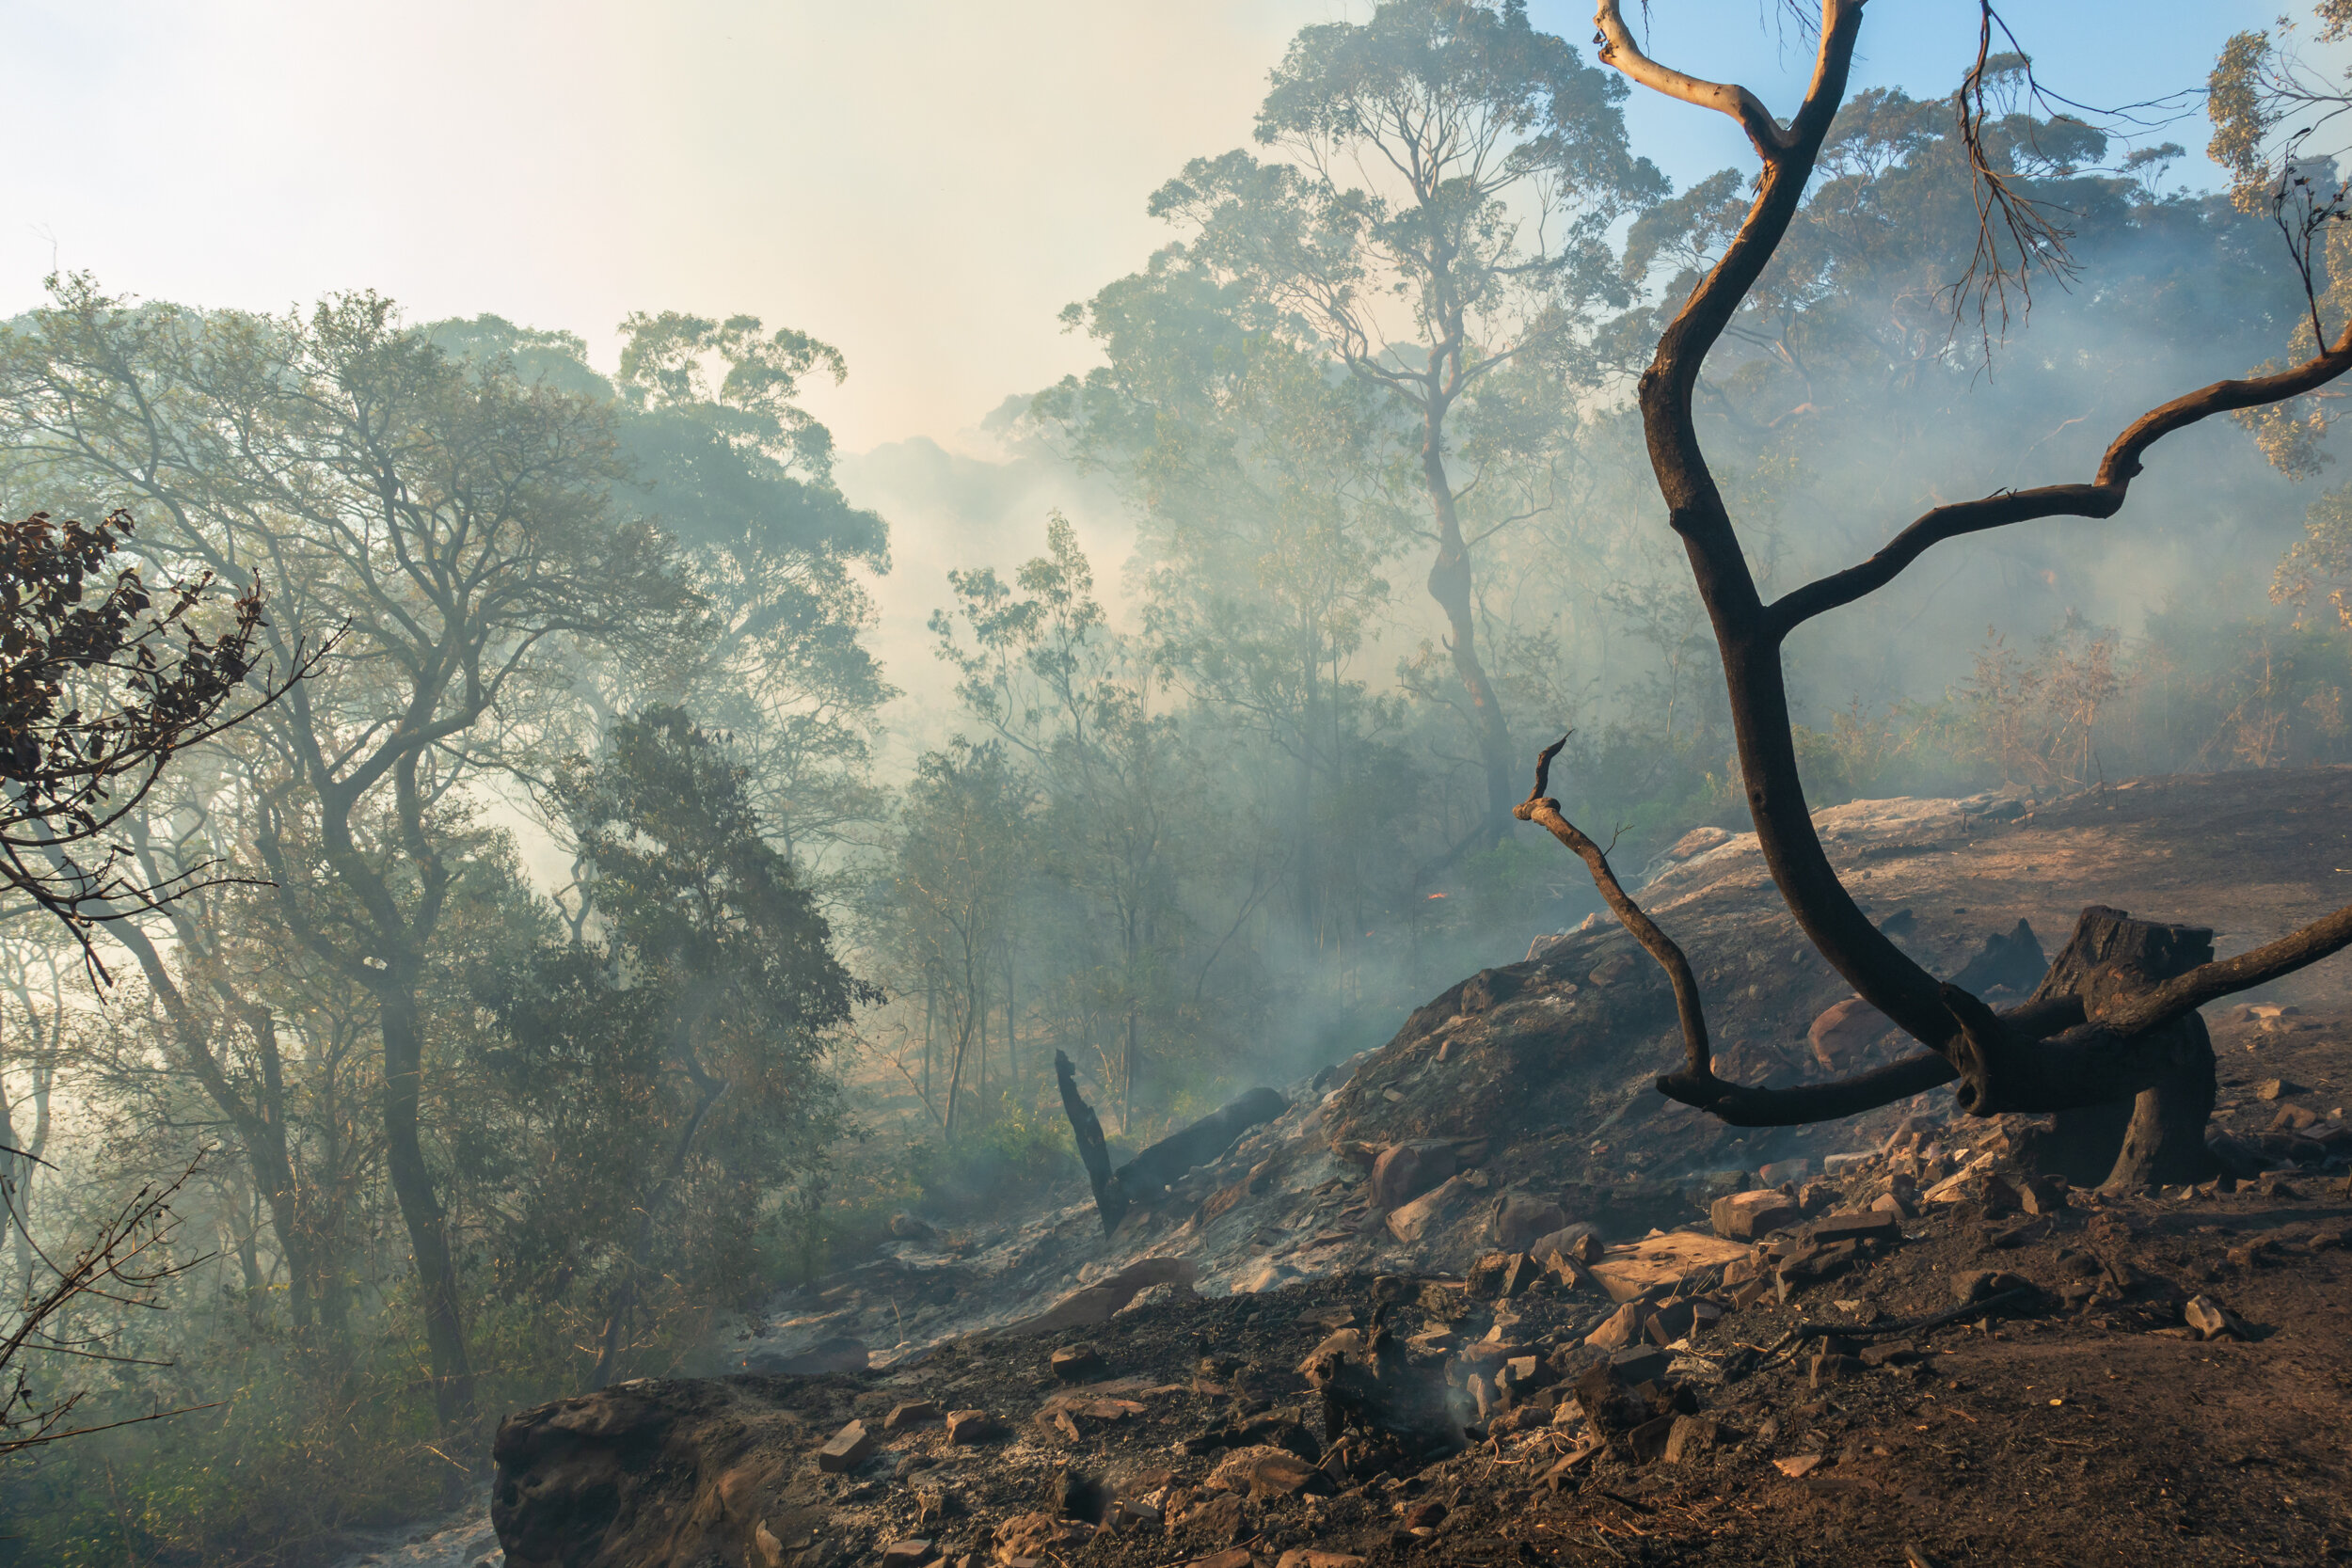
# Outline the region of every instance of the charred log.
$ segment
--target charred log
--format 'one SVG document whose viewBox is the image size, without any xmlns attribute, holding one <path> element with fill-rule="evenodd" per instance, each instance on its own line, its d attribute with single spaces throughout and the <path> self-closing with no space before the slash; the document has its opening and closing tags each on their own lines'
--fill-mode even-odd
<svg viewBox="0 0 2352 1568">
<path fill-rule="evenodd" d="M 1113 1180 L 1132 1203 L 1156 1195 L 1195 1166 L 1210 1163 L 1231 1147 L 1245 1132 L 1282 1115 L 1290 1105 L 1276 1090 L 1260 1086 L 1147 1148 L 1114 1173 Z"/>
<path fill-rule="evenodd" d="M 1077 1089 L 1073 1066 L 1065 1053 L 1056 1052 L 1056 1067 L 1059 1091 L 1106 1235 L 1114 1231 L 1135 1203 L 1149 1201 L 1190 1169 L 1216 1160 L 1251 1129 L 1282 1115 L 1290 1105 L 1276 1090 L 1257 1087 L 1144 1150 L 1114 1171 L 1098 1117 Z"/>
</svg>

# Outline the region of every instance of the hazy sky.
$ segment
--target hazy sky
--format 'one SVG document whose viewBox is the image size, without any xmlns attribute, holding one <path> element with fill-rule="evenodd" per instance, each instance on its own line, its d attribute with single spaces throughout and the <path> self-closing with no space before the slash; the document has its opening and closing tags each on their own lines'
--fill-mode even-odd
<svg viewBox="0 0 2352 1568">
<path fill-rule="evenodd" d="M 111 290 L 206 305 L 278 308 L 340 288 L 374 287 L 422 317 L 486 311 L 581 333 L 609 364 L 613 323 L 631 309 L 752 312 L 824 336 L 849 356 L 850 383 L 812 401 L 850 451 L 922 433 L 950 443 L 1010 391 L 1034 388 L 1089 361 L 1085 344 L 1059 334 L 1055 312 L 1141 261 L 1166 235 L 1141 213 L 1146 194 L 1189 157 L 1245 143 L 1266 71 L 1300 24 L 1366 14 L 1369 6 L 1320 0 L 1135 5 L 1071 0 L 809 5 L 742 0 L 410 0 L 395 8 L 306 0 L 0 0 L 13 107 L 0 234 L 0 313 L 34 305 L 52 263 L 93 271 Z M 2275 15 L 2278 0 L 2079 0 L 2011 9 L 2046 78 L 2083 102 L 2118 103 L 2200 84 L 2224 35 Z M 1808 61 L 1757 23 L 1772 0 L 1654 0 L 1655 52 L 1688 70 L 1740 75 L 1785 113 Z M 1976 8 L 1960 0 L 1875 0 L 1867 15 L 1863 79 L 1935 92 L 1956 80 L 1973 45 Z M 1635 140 L 1681 183 L 1744 158 L 1730 122 L 1636 93 Z M 1580 41 L 1591 36 L 1585 7 L 1536 2 L 1535 23 Z M 2170 133 L 2195 150 L 2206 135 L 2199 119 Z"/>
</svg>

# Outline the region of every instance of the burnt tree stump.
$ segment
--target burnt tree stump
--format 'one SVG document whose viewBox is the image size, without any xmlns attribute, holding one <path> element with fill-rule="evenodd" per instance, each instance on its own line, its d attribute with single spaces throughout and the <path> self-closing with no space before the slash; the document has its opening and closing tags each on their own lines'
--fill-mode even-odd
<svg viewBox="0 0 2352 1568">
<path fill-rule="evenodd" d="M 2201 1019 L 2193 1012 L 2129 1041 L 2153 1081 L 2133 1098 L 2058 1110 L 2054 1129 L 2035 1141 L 2026 1152 L 2033 1166 L 2079 1185 L 2122 1190 L 2156 1183 L 2185 1184 L 2207 1180 L 2219 1168 L 2205 1140 L 2216 1094 L 2216 1065 L 2211 1041 Z M 2214 959 L 2213 933 L 2209 928 L 2139 921 L 2118 910 L 2095 905 L 2083 910 L 2074 930 L 2020 1013 L 2076 1004 L 2094 1022 L 2108 999 L 2178 975 Z"/>
</svg>

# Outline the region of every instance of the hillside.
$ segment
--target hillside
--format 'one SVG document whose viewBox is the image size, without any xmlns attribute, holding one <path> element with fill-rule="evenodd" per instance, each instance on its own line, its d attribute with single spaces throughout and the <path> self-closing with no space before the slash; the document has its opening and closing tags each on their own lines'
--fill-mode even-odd
<svg viewBox="0 0 2352 1568">
<path fill-rule="evenodd" d="M 911 1233 L 870 1261 L 784 1301 L 735 1348 L 743 1377 L 638 1385 L 516 1417 L 501 1434 L 496 1513 L 510 1562 L 838 1564 L 954 1559 L 1353 1568 L 1348 1560 L 1748 1562 L 1781 1560 L 1842 1563 L 2151 1562 L 2199 1541 L 2214 1561 L 2318 1561 L 2352 1539 L 2340 1430 L 2352 1376 L 2344 1254 L 2352 1024 L 2341 958 L 2215 1014 L 2221 1133 L 2248 1181 L 2108 1196 L 2037 1180 L 2018 1157 L 2026 1123 L 1953 1120 L 1947 1089 L 1836 1125 L 1741 1132 L 1661 1101 L 1648 1080 L 1677 1055 L 1666 988 L 1622 933 L 1596 927 L 1559 935 L 1431 1000 L 1381 1049 L 1283 1090 L 1291 1107 L 1104 1236 L 1081 1191 L 977 1234 Z M 2020 919 L 2054 953 L 2085 903 L 2214 927 L 2223 955 L 2268 939 L 2352 892 L 2352 769 L 2148 780 L 2042 806 L 1999 798 L 1860 802 L 1820 814 L 1825 841 L 1883 929 L 1941 974 L 2006 952 L 2012 990 L 2033 983 L 2010 942 Z M 1826 1074 L 1806 1030 L 1847 992 L 1794 934 L 1747 837 L 1696 832 L 1650 870 L 1642 900 L 1692 954 L 1732 1074 L 1784 1083 Z M 1760 1239 L 1720 1240 L 1708 1205 L 1744 1191 Z M 855 1417 L 868 1435 L 838 1475 L 818 1467 L 816 1449 Z M 1851 1066 L 1895 1045 L 1850 1033 L 1825 1047 Z M 1336 1352 L 1374 1358 L 1380 1389 L 1348 1388 Z M 936 1416 L 977 1409 L 953 1441 Z"/>
</svg>

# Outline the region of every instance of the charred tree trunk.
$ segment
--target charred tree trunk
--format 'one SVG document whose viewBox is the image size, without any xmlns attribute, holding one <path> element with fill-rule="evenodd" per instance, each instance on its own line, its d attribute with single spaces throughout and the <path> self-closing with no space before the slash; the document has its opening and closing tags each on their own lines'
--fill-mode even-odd
<svg viewBox="0 0 2352 1568">
<path fill-rule="evenodd" d="M 1105 1235 L 1111 1234 L 1128 1211 L 1128 1199 L 1116 1181 L 1099 1118 L 1078 1091 L 1074 1076 L 1074 1067 L 1065 1053 L 1056 1052 L 1056 1069 L 1061 1100 L 1073 1132 L 1080 1158 L 1086 1168 Z"/>
<path fill-rule="evenodd" d="M 1553 747 L 1539 759 L 1535 789 L 1518 811 L 1585 858 L 1613 910 L 1669 973 L 1682 1017 L 1688 1065 L 1658 1081 L 1664 1094 L 1747 1125 L 1830 1119 L 1957 1077 L 1956 1101 L 1969 1114 L 2058 1113 L 2065 1119 L 2048 1152 L 2089 1168 L 2107 1145 L 2120 1101 L 2132 1102 L 2104 1180 L 2116 1186 L 2203 1177 L 2215 1164 L 2201 1138 L 2213 1096 L 2213 1053 L 2196 1007 L 2299 970 L 2352 944 L 2352 905 L 2228 960 L 2212 961 L 2210 931 L 2134 922 L 2113 911 L 2090 910 L 2036 1001 L 2000 1014 L 1965 988 L 1940 982 L 1867 921 L 1830 862 L 1811 817 L 1797 763 L 1782 650 L 1804 623 L 1883 589 L 1938 545 L 2034 520 L 2115 517 L 2155 443 L 2201 421 L 2304 396 L 2352 372 L 2352 323 L 2301 363 L 2268 374 L 2214 382 L 2147 410 L 2112 438 L 2089 481 L 2010 488 L 1931 507 L 1869 558 L 1766 601 L 1701 448 L 1694 412 L 1702 366 L 1767 268 L 1799 210 L 1845 96 L 1865 0 L 1821 0 L 1815 71 L 1798 112 L 1781 120 L 1746 87 L 1695 78 L 1649 58 L 1615 0 L 1598 0 L 1597 59 L 1644 87 L 1736 119 L 1761 162 L 1745 218 L 1668 323 L 1637 388 L 1646 445 L 1671 529 L 1681 541 L 1720 651 L 1746 800 L 1768 871 L 1808 940 L 1858 993 L 1929 1052 L 1864 1078 L 1789 1090 L 1756 1089 L 1718 1080 L 1683 955 L 1618 889 L 1603 857 L 1543 793 Z M 2023 273 L 2000 249 L 2044 245 L 2062 258 L 2064 235 L 2027 216 L 1975 151 L 1988 108 L 1963 94 L 1959 104 L 1979 197 L 1979 275 L 1988 288 Z M 1983 81 L 1994 34 L 1986 9 L 1974 81 Z"/>
<path fill-rule="evenodd" d="M 2207 1180 L 2218 1168 L 2204 1138 L 2215 1098 L 2216 1071 L 2210 1038 L 2201 1018 L 2195 1012 L 2125 1039 L 2147 1062 L 2154 1079 L 2131 1099 L 2059 1109 L 2054 1130 L 2030 1150 L 2037 1165 L 2081 1184 L 2128 1191 L 2153 1182 L 2181 1184 Z M 2213 932 L 2205 927 L 2141 922 L 2106 906 L 2085 908 L 2074 931 L 2026 1004 L 2026 1009 L 2072 1003 L 2095 1021 L 2106 1001 L 2169 980 L 2213 960 Z M 2062 1052 L 2067 1035 L 2052 1045 Z"/>
</svg>

